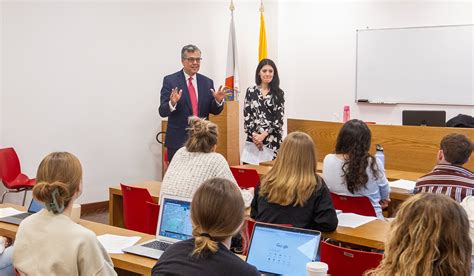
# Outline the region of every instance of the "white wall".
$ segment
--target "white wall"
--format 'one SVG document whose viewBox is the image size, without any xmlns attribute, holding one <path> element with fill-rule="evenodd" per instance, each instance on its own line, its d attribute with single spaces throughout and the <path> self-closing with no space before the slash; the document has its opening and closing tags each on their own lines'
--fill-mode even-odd
<svg viewBox="0 0 474 276">
<path fill-rule="evenodd" d="M 176 72 L 181 68 L 180 51 L 182 46 L 189 43 L 197 44 L 202 50 L 203 58 L 201 72 L 214 79 L 216 86 L 224 82 L 228 33 L 230 16 L 227 2 L 99 2 L 1 2 L 3 22 L 2 30 L 3 99 L 2 103 L 3 145 L 16 147 L 24 170 L 30 176 L 34 176 L 40 160 L 51 151 L 70 151 L 78 156 L 84 167 L 84 193 L 80 200 L 85 203 L 108 199 L 108 186 L 123 183 L 132 183 L 148 179 L 161 179 L 161 146 L 154 140 L 161 123 L 158 113 L 159 93 L 164 75 Z M 252 83 L 256 64 L 259 27 L 258 3 L 236 3 L 235 19 L 239 49 L 242 87 Z M 268 13 L 269 53 L 276 53 L 276 25 L 277 6 L 269 2 L 266 8 Z"/>
<path fill-rule="evenodd" d="M 224 81 L 229 21 L 228 1 L 120 1 L 71 1 L 6 1 L 0 2 L 1 38 L 0 142 L 2 146 L 14 146 L 17 150 L 25 172 L 34 177 L 39 162 L 49 152 L 59 150 L 74 152 L 83 163 L 85 190 L 80 202 L 91 202 L 107 200 L 109 186 L 151 179 L 161 179 L 161 148 L 154 139 L 161 122 L 157 110 L 163 76 L 181 69 L 179 54 L 182 45 L 190 43 L 197 44 L 203 51 L 202 73 L 214 79 L 216 86 Z M 265 13 L 269 57 L 277 62 L 287 100 L 287 117 L 326 120 L 341 119 L 343 105 L 350 104 L 352 116 L 380 123 L 400 123 L 401 112 L 406 106 L 363 106 L 354 104 L 355 58 L 355 29 L 368 26 L 372 28 L 473 23 L 473 8 L 471 2 L 388 1 L 328 1 L 315 2 L 265 1 Z M 254 83 L 259 31 L 259 1 L 236 1 L 235 19 L 238 45 L 242 92 Z M 474 115 L 471 107 L 448 107 L 448 117 L 460 112 Z M 444 108 L 436 106 L 408 106 L 421 109 Z"/>
<path fill-rule="evenodd" d="M 3 21 L 3 13 L 2 11 L 3 7 L 0 3 L 0 147 L 2 147 L 3 143 L 2 144 L 3 133 L 2 129 L 3 129 L 2 125 L 3 121 L 2 119 L 3 113 L 2 97 L 3 85 L 3 57 L 2 53 L 3 53 L 2 49 L 3 43 L 3 37 L 2 33 L 3 27 L 2 29 Z"/>
<path fill-rule="evenodd" d="M 351 105 L 351 117 L 383 124 L 401 124 L 401 114 L 403 109 L 439 109 L 447 111 L 447 119 L 461 113 L 474 115 L 474 107 L 449 106 L 403 105 L 390 106 L 355 104 L 355 89 L 356 29 L 400 27 L 460 24 L 474 24 L 472 1 L 327 1 L 316 1 L 303 3 L 283 2 L 279 3 L 279 38 L 278 43 L 280 68 L 283 88 L 287 91 L 287 113 L 289 118 L 317 119 L 322 120 L 342 120 L 343 105 Z"/>
</svg>

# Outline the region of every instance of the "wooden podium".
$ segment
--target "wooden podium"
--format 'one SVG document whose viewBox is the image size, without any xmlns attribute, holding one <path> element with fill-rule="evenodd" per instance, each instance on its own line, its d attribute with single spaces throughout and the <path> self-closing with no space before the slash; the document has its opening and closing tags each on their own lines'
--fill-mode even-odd
<svg viewBox="0 0 474 276">
<path fill-rule="evenodd" d="M 218 133 L 217 152 L 223 155 L 226 159 L 230 166 L 240 164 L 239 135 L 239 103 L 236 101 L 225 102 L 223 111 L 218 115 L 212 115 L 211 113 L 209 120 L 218 126 Z M 163 132 L 166 132 L 167 126 L 167 119 L 162 119 L 161 128 Z M 164 167 L 162 161 L 162 175 L 164 175 Z M 165 147 L 162 143 L 162 154 L 164 151 Z M 165 141 L 165 135 L 162 135 L 162 141 Z"/>
</svg>

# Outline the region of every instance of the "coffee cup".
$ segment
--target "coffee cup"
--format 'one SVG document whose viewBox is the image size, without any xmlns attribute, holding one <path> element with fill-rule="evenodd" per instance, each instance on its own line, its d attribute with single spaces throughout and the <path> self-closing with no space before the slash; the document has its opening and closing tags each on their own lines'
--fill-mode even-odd
<svg viewBox="0 0 474 276">
<path fill-rule="evenodd" d="M 327 276 L 328 266 L 326 263 L 322 262 L 308 262 L 306 265 L 307 275 L 310 276 Z"/>
<path fill-rule="evenodd" d="M 72 209 L 70 218 L 75 222 L 78 223 L 80 218 L 81 212 L 81 205 L 79 204 L 74 203 Z"/>
</svg>

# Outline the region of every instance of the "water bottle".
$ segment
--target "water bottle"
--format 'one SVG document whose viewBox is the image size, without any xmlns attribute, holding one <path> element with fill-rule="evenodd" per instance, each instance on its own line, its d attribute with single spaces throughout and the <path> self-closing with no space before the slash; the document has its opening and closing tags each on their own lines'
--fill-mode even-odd
<svg viewBox="0 0 474 276">
<path fill-rule="evenodd" d="M 350 108 L 347 104 L 345 107 L 344 105 L 343 116 L 343 123 L 345 123 L 350 120 Z"/>
<path fill-rule="evenodd" d="M 380 144 L 376 144 L 376 149 L 375 158 L 379 160 L 380 160 L 380 163 L 381 161 L 383 168 L 384 166 L 384 153 L 383 148 Z"/>
</svg>

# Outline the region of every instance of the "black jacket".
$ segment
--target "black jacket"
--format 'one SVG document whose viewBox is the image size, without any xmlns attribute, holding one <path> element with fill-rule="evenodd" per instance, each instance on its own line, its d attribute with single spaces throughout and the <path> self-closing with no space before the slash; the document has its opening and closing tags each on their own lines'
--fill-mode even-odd
<svg viewBox="0 0 474 276">
<path fill-rule="evenodd" d="M 338 220 L 331 198 L 330 193 L 324 181 L 321 177 L 317 176 L 317 187 L 311 196 L 303 206 L 292 206 L 294 205 L 284 206 L 268 202 L 266 198 L 259 196 L 259 185 L 255 190 L 255 195 L 251 205 L 251 217 L 257 221 L 278 224 L 290 224 L 294 227 L 318 230 L 324 232 L 330 232 L 335 230 L 338 224 Z"/>
</svg>

